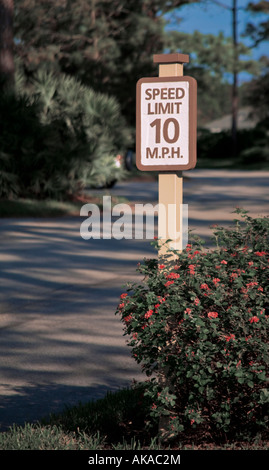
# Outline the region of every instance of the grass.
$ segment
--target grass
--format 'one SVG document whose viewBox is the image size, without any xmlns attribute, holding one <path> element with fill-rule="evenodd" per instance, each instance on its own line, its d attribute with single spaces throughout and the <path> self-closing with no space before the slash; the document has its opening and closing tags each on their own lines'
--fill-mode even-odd
<svg viewBox="0 0 269 470">
<path fill-rule="evenodd" d="M 31 199 L 24 199 L 20 198 L 15 200 L 0 200 L 0 217 L 49 217 L 62 216 L 72 214 L 76 214 L 80 208 L 77 203 L 71 203 L 55 201 L 48 200 L 42 201 Z"/>
<path fill-rule="evenodd" d="M 97 205 L 102 209 L 103 200 L 101 196 L 96 196 L 94 197 L 78 197 L 71 201 L 43 200 L 20 198 L 12 200 L 6 200 L 4 199 L 0 200 L 0 218 L 21 217 L 50 218 L 51 217 L 79 216 L 82 205 L 88 203 L 93 203 Z M 126 202 L 126 198 L 114 197 L 112 199 L 112 205 L 117 203 Z"/>
<path fill-rule="evenodd" d="M 108 393 L 104 398 L 84 404 L 79 404 L 73 407 L 67 408 L 62 413 L 53 415 L 49 418 L 36 424 L 27 423 L 23 426 L 13 426 L 8 431 L 0 433 L 0 450 L 129 450 L 158 450 L 162 449 L 179 450 L 268 450 L 268 442 L 264 442 L 258 437 L 251 442 L 244 441 L 240 442 L 227 442 L 223 445 L 217 444 L 198 435 L 184 436 L 167 446 L 159 445 L 157 437 L 157 423 L 152 423 L 149 417 L 149 403 L 143 397 L 144 384 L 127 389 L 120 390 L 114 393 Z"/>
</svg>

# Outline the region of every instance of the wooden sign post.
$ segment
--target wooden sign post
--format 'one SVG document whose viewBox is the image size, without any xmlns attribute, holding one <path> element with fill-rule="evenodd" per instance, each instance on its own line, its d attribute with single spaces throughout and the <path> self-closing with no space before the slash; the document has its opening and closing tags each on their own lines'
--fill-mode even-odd
<svg viewBox="0 0 269 470">
<path fill-rule="evenodd" d="M 159 200 L 158 239 L 164 242 L 171 241 L 162 245 L 159 252 L 160 257 L 165 256 L 170 249 L 182 252 L 182 215 L 183 193 L 183 180 L 182 171 L 194 168 L 196 164 L 196 133 L 197 111 L 197 85 L 195 79 L 183 76 L 183 64 L 189 62 L 189 55 L 177 53 L 173 54 L 166 54 L 154 55 L 153 59 L 155 63 L 159 64 L 159 77 L 140 79 L 137 84 L 137 108 L 136 161 L 138 169 L 145 171 L 159 171 Z"/>
</svg>

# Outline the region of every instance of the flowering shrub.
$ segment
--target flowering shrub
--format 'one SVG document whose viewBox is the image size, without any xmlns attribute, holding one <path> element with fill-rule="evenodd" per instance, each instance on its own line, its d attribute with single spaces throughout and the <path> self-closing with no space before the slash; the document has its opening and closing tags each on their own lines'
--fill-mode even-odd
<svg viewBox="0 0 269 470">
<path fill-rule="evenodd" d="M 269 394 L 267 388 L 268 350 L 266 328 L 269 310 L 269 297 L 268 274 L 269 258 L 268 241 L 269 221 L 268 217 L 253 219 L 244 211 L 238 210 L 243 220 L 235 220 L 235 226 L 228 229 L 214 227 L 213 232 L 216 246 L 212 249 L 204 249 L 202 241 L 197 238 L 172 262 L 149 259 L 138 267 L 145 276 L 140 284 L 129 285 L 127 291 L 122 294 L 116 313 L 120 315 L 134 357 L 148 376 L 147 393 L 152 398 L 152 416 L 158 417 L 166 415 L 172 435 L 202 429 L 216 437 L 246 435 L 262 432 L 266 427 Z"/>
</svg>

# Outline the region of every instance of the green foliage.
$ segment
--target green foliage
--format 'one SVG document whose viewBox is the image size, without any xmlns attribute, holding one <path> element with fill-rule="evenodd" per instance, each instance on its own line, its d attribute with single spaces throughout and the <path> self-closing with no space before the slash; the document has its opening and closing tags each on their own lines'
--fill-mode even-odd
<svg viewBox="0 0 269 470">
<path fill-rule="evenodd" d="M 168 51 L 174 52 L 178 50 L 191 55 L 190 65 L 184 68 L 199 79 L 199 107 L 202 111 L 199 117 L 203 122 L 219 117 L 222 111 L 226 112 L 229 101 L 229 87 L 223 84 L 223 78 L 232 71 L 234 58 L 231 38 L 226 38 L 221 34 L 215 36 L 210 34 L 204 35 L 197 31 L 192 35 L 181 33 L 177 22 L 176 31 L 164 27 L 169 22 L 167 12 L 174 14 L 169 15 L 171 23 L 180 16 L 181 6 L 193 2 L 189 0 L 98 0 L 57 0 L 53 1 L 41 0 L 16 0 L 14 14 L 15 56 L 21 58 L 26 76 L 31 77 L 38 70 L 42 69 L 56 73 L 66 73 L 76 77 L 95 90 L 116 97 L 129 124 L 135 125 L 135 86 L 138 79 L 144 76 L 156 75 L 157 69 L 152 60 L 153 54 Z M 250 50 L 241 43 L 237 46 L 240 59 L 237 65 L 238 71 L 245 70 L 252 74 L 257 72 L 257 65 L 248 54 Z M 259 10 L 265 8 L 265 2 L 260 2 Z M 246 33 L 252 35 L 252 29 Z M 249 10 L 256 11 L 257 7 Z"/>
<path fill-rule="evenodd" d="M 258 25 L 252 22 L 248 23 L 246 28 L 245 35 L 251 37 L 256 47 L 259 43 L 263 41 L 268 40 L 269 36 L 269 22 L 268 18 L 269 8 L 269 0 L 260 0 L 255 3 L 249 2 L 247 9 L 256 15 L 262 14 L 262 20 Z"/>
<path fill-rule="evenodd" d="M 120 181 L 122 179 L 126 176 L 126 172 L 122 166 L 118 167 L 114 155 L 108 154 L 102 152 L 102 148 L 99 148 L 99 156 L 93 161 L 91 169 L 89 173 L 88 182 L 89 186 L 98 187 L 104 187 L 108 188 L 113 187 L 116 181 Z"/>
<path fill-rule="evenodd" d="M 268 278 L 268 250 L 269 217 L 253 219 L 244 212 L 238 211 L 243 218 L 235 221 L 235 226 L 228 229 L 215 227 L 213 232 L 216 245 L 215 250 L 204 249 L 202 241 L 197 239 L 179 254 L 176 262 L 162 262 L 156 259 L 145 260 L 138 270 L 145 276 L 142 283 L 130 285 L 126 293 L 121 295 L 121 300 L 116 313 L 121 317 L 133 356 L 147 375 L 152 377 L 148 382 L 147 395 L 152 399 L 152 418 L 166 417 L 169 422 L 167 426 L 170 436 L 185 435 L 199 430 L 209 434 L 215 442 L 219 439 L 233 439 L 239 436 L 249 437 L 266 430 L 268 422 L 268 392 L 267 388 L 268 358 L 267 330 L 269 293 Z"/>
<path fill-rule="evenodd" d="M 40 122 L 47 124 L 64 122 L 68 132 L 76 138 L 78 131 L 85 136 L 88 156 L 84 162 L 83 181 L 94 185 L 105 185 L 123 178 L 124 174 L 123 169 L 116 167 L 115 158 L 118 153 L 123 155 L 130 144 L 130 132 L 121 113 L 119 105 L 115 98 L 96 92 L 71 76 L 63 75 L 59 76 L 40 70 L 32 81 L 31 94 L 40 103 Z"/>
<path fill-rule="evenodd" d="M 135 85 L 137 80 L 143 76 L 152 75 L 156 69 L 152 61 L 152 55 L 163 50 L 164 46 L 164 25 L 163 14 L 190 1 L 188 0 L 105 0 L 57 0 L 52 2 L 43 0 L 17 0 L 15 4 L 14 25 L 14 34 L 18 40 L 15 47 L 17 55 L 22 58 L 26 75 L 30 76 L 38 69 L 43 68 L 56 73 L 63 72 L 75 76 L 97 91 L 114 96 L 119 100 L 124 115 L 134 124 Z"/>
<path fill-rule="evenodd" d="M 38 100 L 40 107 L 40 119 L 42 123 L 49 123 L 63 120 L 70 133 L 75 134 L 77 130 L 82 128 L 86 135 L 90 144 L 95 148 L 97 143 L 102 137 L 104 146 L 105 145 L 115 152 L 124 146 L 128 140 L 128 133 L 125 129 L 125 122 L 121 116 L 118 102 L 112 97 L 98 93 L 83 84 L 75 78 L 67 75 L 57 75 L 45 71 L 39 70 L 32 80 L 32 86 L 30 90 L 30 96 Z"/>
<path fill-rule="evenodd" d="M 254 114 L 262 121 L 263 121 L 269 118 L 269 112 L 268 114 L 269 104 L 269 61 L 267 57 L 261 59 L 262 68 L 262 72 L 260 76 L 255 78 L 249 83 L 244 86 L 244 102 L 248 105 L 252 106 Z"/>
<path fill-rule="evenodd" d="M 172 52 L 176 50 L 189 53 L 190 57 L 190 63 L 184 66 L 184 74 L 192 76 L 198 81 L 198 126 L 231 112 L 231 85 L 227 79 L 233 75 L 234 61 L 233 42 L 231 37 L 225 37 L 222 32 L 216 36 L 212 34 L 203 34 L 196 30 L 193 34 L 189 34 L 171 30 L 167 33 L 166 40 L 168 51 Z M 238 49 L 239 59 L 236 65 L 237 72 L 245 71 L 251 74 L 258 73 L 260 69 L 259 64 L 251 58 L 251 50 L 241 43 L 238 43 Z"/>
<path fill-rule="evenodd" d="M 199 71 L 206 70 L 209 72 L 211 77 L 218 76 L 219 82 L 223 81 L 223 77 L 233 73 L 234 65 L 233 41 L 231 37 L 225 37 L 221 31 L 217 36 L 210 34 L 203 34 L 196 30 L 193 34 L 183 33 L 179 31 L 170 31 L 167 40 L 167 46 L 172 49 L 179 49 L 184 51 L 190 51 L 191 62 L 189 66 L 186 66 L 186 70 L 193 67 L 198 69 L 196 72 L 198 78 Z M 239 59 L 237 63 L 237 71 L 257 72 L 259 70 L 257 62 L 251 59 L 251 50 L 242 43 L 238 43 L 238 53 L 239 57 L 249 57 L 248 60 Z"/>
<path fill-rule="evenodd" d="M 60 198 L 79 192 L 88 180 L 93 169 L 93 163 L 102 157 L 113 163 L 116 155 L 128 145 L 128 131 L 122 118 L 119 107 L 115 99 L 98 93 L 83 85 L 74 78 L 65 76 L 56 77 L 50 73 L 39 72 L 32 82 L 32 86 L 26 93 L 8 94 L 2 94 L 0 100 L 0 159 L 1 165 L 0 178 L 1 182 L 0 197 L 5 198 L 17 196 L 42 198 L 47 197 Z M 98 164 L 94 163 L 95 171 L 98 175 Z M 20 90 L 24 89 L 23 85 L 20 80 L 19 85 Z M 118 170 L 116 178 L 121 176 Z"/>
<path fill-rule="evenodd" d="M 31 101 L 23 95 L 18 97 L 13 94 L 2 94 L 0 101 L 0 135 L 1 175 L 2 184 L 0 191 L 0 197 L 28 196 L 41 197 L 59 196 L 78 189 L 78 179 L 81 175 L 82 168 L 79 168 L 79 159 L 85 159 L 87 150 L 85 137 L 79 131 L 75 138 L 68 133 L 63 122 L 52 122 L 48 124 L 42 124 L 39 119 L 39 107 L 36 101 Z"/>
<path fill-rule="evenodd" d="M 269 162 L 269 144 L 267 128 L 267 122 L 265 121 L 258 124 L 254 129 L 238 130 L 237 133 L 237 163 L 249 166 L 254 165 L 257 163 L 264 163 Z M 225 159 L 231 155 L 232 137 L 230 131 L 224 131 L 217 133 L 212 133 L 209 131 L 201 129 L 197 142 L 197 154 L 199 159 Z"/>
</svg>

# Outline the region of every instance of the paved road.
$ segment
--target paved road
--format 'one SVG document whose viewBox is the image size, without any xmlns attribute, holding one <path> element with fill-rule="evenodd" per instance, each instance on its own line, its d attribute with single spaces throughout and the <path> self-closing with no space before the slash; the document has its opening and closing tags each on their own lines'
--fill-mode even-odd
<svg viewBox="0 0 269 470">
<path fill-rule="evenodd" d="M 236 216 L 232 213 L 237 206 L 249 211 L 250 216 L 269 215 L 269 172 L 264 172 L 209 170 L 198 170 L 196 169 L 189 172 L 184 172 L 183 194 L 184 193 L 183 203 L 188 204 L 189 218 L 189 227 L 205 239 L 208 240 L 211 234 L 210 225 L 217 223 L 228 226 Z M 158 188 L 157 184 L 153 182 L 135 183 L 130 184 L 126 182 L 115 187 L 110 193 L 125 196 L 131 201 L 148 202 L 157 202 L 158 198 Z"/>
<path fill-rule="evenodd" d="M 1 373 L 0 394 L 0 432 L 14 423 L 20 424 L 40 418 L 48 413 L 61 410 L 65 406 L 101 397 L 109 390 L 116 390 L 142 378 L 139 368 L 131 358 L 122 333 L 122 327 L 118 317 L 114 315 L 117 304 L 126 282 L 137 279 L 136 266 L 145 256 L 154 256 L 155 252 L 147 240 L 83 240 L 80 235 L 81 217 L 45 220 L 41 219 L 0 219 L 0 369 Z M 213 223 L 228 223 L 234 216 L 231 212 L 238 205 L 250 211 L 250 215 L 269 215 L 269 173 L 211 172 L 194 170 L 184 183 L 184 203 L 189 204 L 189 226 L 206 238 L 209 234 L 209 225 Z M 134 202 L 157 202 L 157 183 L 124 182 L 116 186 L 111 193 L 124 196 Z"/>
</svg>

